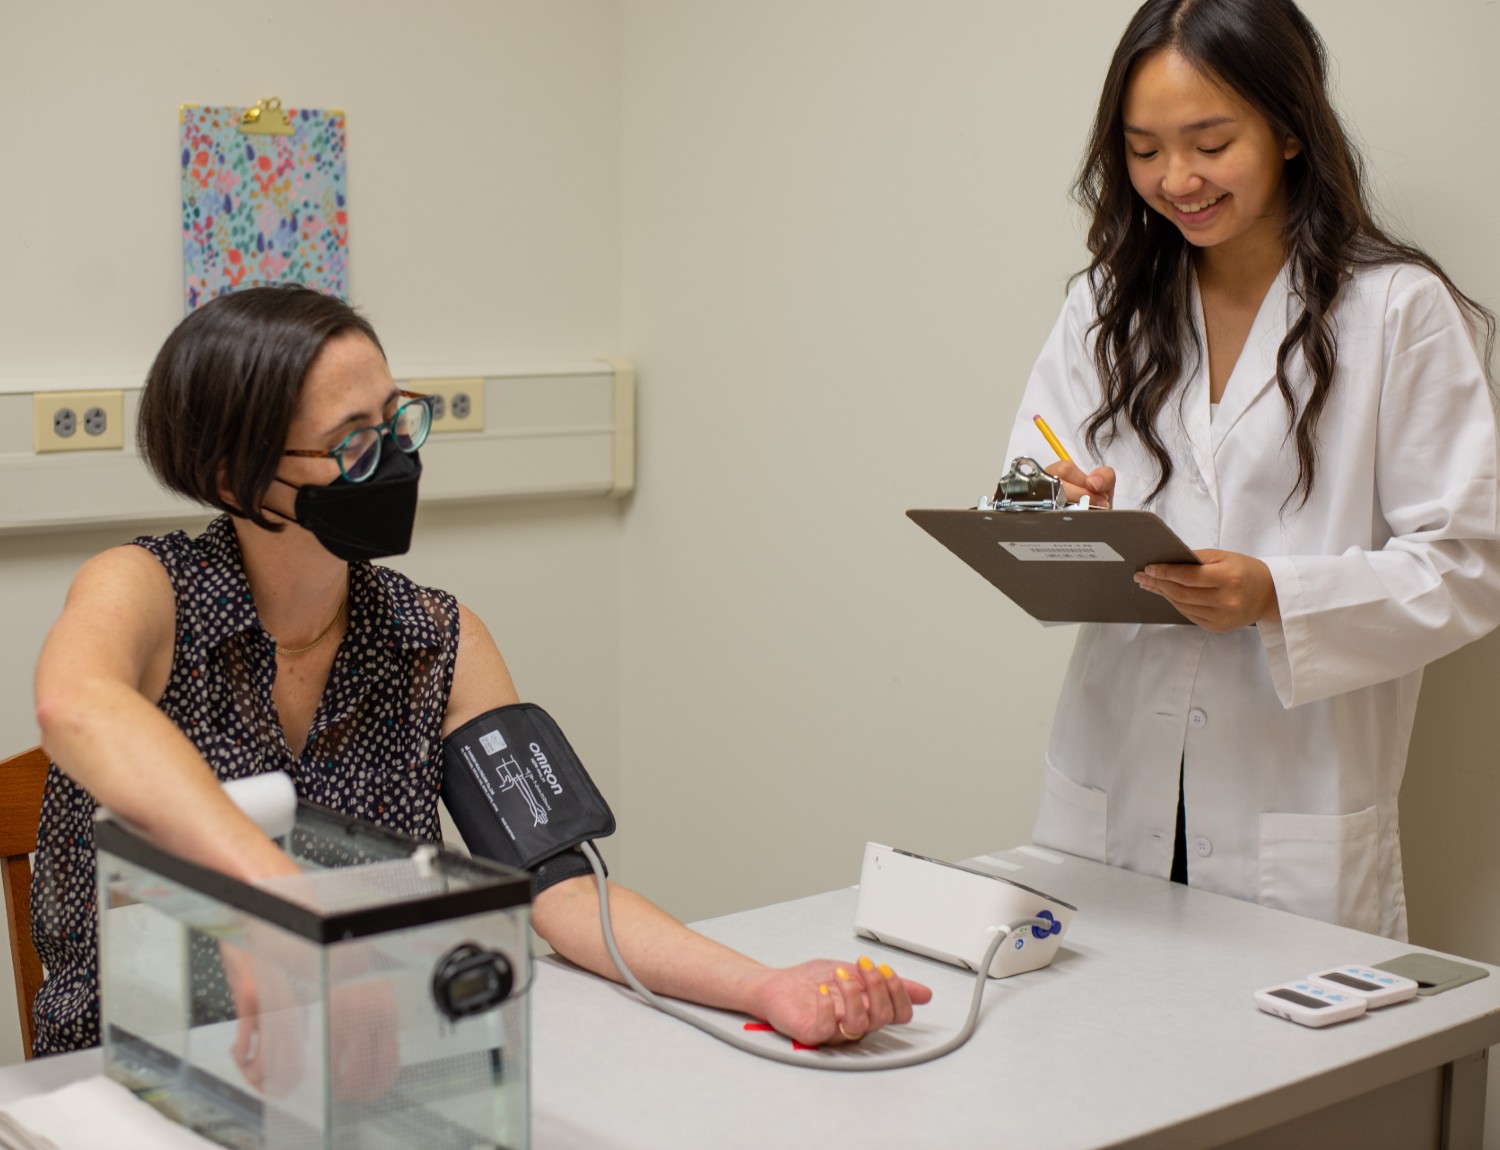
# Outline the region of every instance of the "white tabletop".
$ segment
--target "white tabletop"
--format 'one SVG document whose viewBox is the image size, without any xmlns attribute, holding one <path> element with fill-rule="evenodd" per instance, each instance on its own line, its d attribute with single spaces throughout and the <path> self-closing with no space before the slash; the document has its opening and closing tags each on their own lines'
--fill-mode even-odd
<svg viewBox="0 0 1500 1150">
<path fill-rule="evenodd" d="M 1160 1148 L 1205 1146 L 1340 1102 L 1500 1042 L 1500 977 L 1491 977 L 1317 1031 L 1257 1011 L 1251 991 L 1343 962 L 1376 963 L 1418 948 L 1025 846 L 989 857 L 1001 872 L 1078 906 L 1077 918 L 1050 968 L 989 983 L 978 1029 L 968 1046 L 934 1063 L 890 1072 L 841 1074 L 783 1066 L 741 1053 L 649 1008 L 621 988 L 552 958 L 540 961 L 532 992 L 532 1145 L 539 1150 L 856 1147 L 1027 1145 L 1028 1150 L 1139 1145 Z M 933 986 L 936 996 L 913 1024 L 813 1058 L 855 1058 L 938 1045 L 958 1027 L 970 1001 L 971 976 L 955 968 L 868 943 L 851 934 L 856 892 L 851 888 L 695 924 L 703 932 L 769 963 L 788 964 L 818 955 L 851 960 L 863 952 Z M 0 1104 L 100 1072 L 96 1050 L 0 1069 Z M 704 1010 L 738 1032 L 745 1019 Z M 755 1039 L 787 1048 L 784 1038 L 770 1033 Z"/>
<path fill-rule="evenodd" d="M 541 963 L 533 1007 L 533 1144 L 540 1150 L 685 1147 L 752 1148 L 1025 1145 L 1033 1150 L 1129 1145 L 1202 1147 L 1322 1108 L 1500 1042 L 1500 978 L 1489 978 L 1316 1031 L 1261 1013 L 1252 1002 L 1253 990 L 1344 962 L 1377 963 L 1418 948 L 1032 847 L 987 857 L 1025 870 L 999 871 L 1079 907 L 1071 930 L 1051 967 L 989 984 L 978 1030 L 967 1046 L 935 1063 L 876 1074 L 839 1074 L 793 1068 L 752 1058 L 640 1004 L 629 993 L 551 959 Z M 815 1058 L 853 1057 L 936 1045 L 956 1030 L 968 1006 L 973 977 L 956 968 L 867 943 L 852 935 L 853 888 L 695 924 L 704 933 L 772 964 L 788 964 L 818 955 L 849 959 L 865 952 L 934 987 L 935 998 L 913 1024 Z M 745 1020 L 721 1015 L 736 1030 Z"/>
</svg>

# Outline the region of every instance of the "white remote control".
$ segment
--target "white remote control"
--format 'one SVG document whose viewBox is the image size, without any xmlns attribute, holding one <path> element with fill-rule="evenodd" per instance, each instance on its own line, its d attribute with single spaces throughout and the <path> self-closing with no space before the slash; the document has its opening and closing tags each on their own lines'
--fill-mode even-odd
<svg viewBox="0 0 1500 1150">
<path fill-rule="evenodd" d="M 1367 1001 L 1363 998 L 1308 979 L 1273 986 L 1254 992 L 1255 1001 L 1261 1010 L 1309 1027 L 1321 1027 L 1359 1016 L 1367 1010 Z"/>
<path fill-rule="evenodd" d="M 1356 965 L 1347 965 L 1318 971 L 1310 975 L 1309 979 L 1326 987 L 1363 998 L 1371 1010 L 1404 1001 L 1416 995 L 1419 987 L 1415 981 L 1400 975 Z"/>
</svg>

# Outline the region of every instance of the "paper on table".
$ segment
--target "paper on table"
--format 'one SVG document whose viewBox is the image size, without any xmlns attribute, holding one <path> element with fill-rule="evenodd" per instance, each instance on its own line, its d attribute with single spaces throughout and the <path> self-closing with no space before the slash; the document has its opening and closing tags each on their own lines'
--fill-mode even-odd
<svg viewBox="0 0 1500 1150">
<path fill-rule="evenodd" d="M 216 1145 L 164 1116 L 121 1084 L 102 1076 L 94 1076 L 47 1093 L 23 1099 L 0 1109 L 0 1150 L 98 1150 L 101 1146 L 116 1150 L 217 1150 Z"/>
</svg>

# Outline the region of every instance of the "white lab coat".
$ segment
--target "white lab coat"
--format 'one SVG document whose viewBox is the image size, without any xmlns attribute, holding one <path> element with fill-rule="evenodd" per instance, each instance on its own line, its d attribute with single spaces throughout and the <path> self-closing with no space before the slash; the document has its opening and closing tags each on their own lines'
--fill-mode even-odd
<svg viewBox="0 0 1500 1150">
<path fill-rule="evenodd" d="M 1299 308 L 1283 272 L 1269 291 L 1212 419 L 1206 360 L 1164 411 L 1160 430 L 1177 470 L 1150 505 L 1192 547 L 1236 551 L 1264 559 L 1274 579 L 1282 620 L 1215 635 L 1193 625 L 1083 625 L 1055 715 L 1034 839 L 1039 843 L 1166 878 L 1173 850 L 1180 761 L 1183 765 L 1190 884 L 1363 930 L 1405 938 L 1406 919 L 1396 808 L 1424 665 L 1500 624 L 1500 488 L 1493 407 L 1470 334 L 1442 283 L 1421 268 L 1396 266 L 1357 271 L 1337 303 L 1337 379 L 1319 428 L 1315 487 L 1307 504 L 1287 503 L 1298 470 L 1287 410 L 1275 381 L 1276 351 Z M 1100 395 L 1088 327 L 1094 316 L 1091 288 L 1080 276 L 1034 369 L 1011 435 L 1008 456 L 1054 457 L 1030 419 L 1042 413 L 1084 470 L 1103 463 L 1116 469 L 1115 507 L 1139 507 L 1156 479 L 1155 466 L 1128 428 L 1091 460 L 1082 430 Z M 1311 378 L 1298 353 L 1290 375 L 1301 394 Z M 1202 318 L 1195 290 L 1192 310 L 1202 346 Z"/>
</svg>

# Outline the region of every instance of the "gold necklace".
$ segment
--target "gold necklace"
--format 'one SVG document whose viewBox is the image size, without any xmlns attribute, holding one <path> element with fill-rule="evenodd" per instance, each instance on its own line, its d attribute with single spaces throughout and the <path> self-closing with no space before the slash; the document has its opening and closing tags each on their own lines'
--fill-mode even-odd
<svg viewBox="0 0 1500 1150">
<path fill-rule="evenodd" d="M 307 652 L 319 646 L 329 635 L 340 618 L 347 603 L 348 594 L 346 589 L 346 594 L 330 623 L 324 629 L 310 644 L 300 648 L 288 648 L 277 645 L 275 649 L 277 654 L 282 656 L 299 655 Z"/>
</svg>

